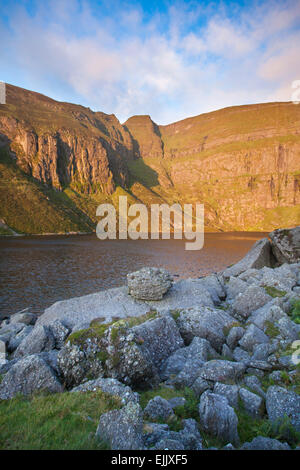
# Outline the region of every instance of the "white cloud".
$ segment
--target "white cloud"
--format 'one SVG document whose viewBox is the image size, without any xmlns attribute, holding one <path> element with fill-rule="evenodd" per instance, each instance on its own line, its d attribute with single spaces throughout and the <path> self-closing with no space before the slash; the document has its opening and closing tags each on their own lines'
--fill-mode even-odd
<svg viewBox="0 0 300 470">
<path fill-rule="evenodd" d="M 70 94 L 93 109 L 116 114 L 122 122 L 132 114 L 149 114 L 159 123 L 166 123 L 189 116 L 231 105 L 280 99 L 289 100 L 290 81 L 300 78 L 300 65 L 298 49 L 299 39 L 300 3 L 269 2 L 262 7 L 257 6 L 245 12 L 241 11 L 238 17 L 229 16 L 225 9 L 212 12 L 198 5 L 173 6 L 166 14 L 157 14 L 146 20 L 141 8 L 112 9 L 109 16 L 93 11 L 87 1 L 82 3 L 65 0 L 51 3 L 48 10 L 44 3 L 33 16 L 21 9 L 11 12 L 9 29 L 2 23 L 1 38 L 6 40 L 7 52 L 4 56 L 4 68 L 16 71 L 37 87 L 37 91 L 47 92 L 55 98 L 62 87 L 70 89 Z"/>
</svg>

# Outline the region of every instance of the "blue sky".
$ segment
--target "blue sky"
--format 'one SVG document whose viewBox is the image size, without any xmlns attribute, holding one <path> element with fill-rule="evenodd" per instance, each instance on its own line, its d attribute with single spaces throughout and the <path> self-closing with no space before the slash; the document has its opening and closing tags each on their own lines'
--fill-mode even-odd
<svg viewBox="0 0 300 470">
<path fill-rule="evenodd" d="M 93 109 L 116 114 L 122 123 L 133 114 L 150 114 L 157 123 L 165 124 L 190 116 L 232 105 L 273 101 L 289 101 L 291 97 L 291 82 L 300 78 L 299 46 L 300 42 L 300 0 L 244 1 L 182 1 L 52 0 L 37 1 L 33 0 L 0 0 L 1 15 L 0 20 L 0 80 L 43 93 L 59 100 L 80 103 Z"/>
</svg>

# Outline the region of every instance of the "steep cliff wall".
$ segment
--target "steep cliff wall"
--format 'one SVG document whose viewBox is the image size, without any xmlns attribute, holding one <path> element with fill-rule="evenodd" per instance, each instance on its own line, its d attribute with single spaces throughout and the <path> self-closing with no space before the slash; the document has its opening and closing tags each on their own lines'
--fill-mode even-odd
<svg viewBox="0 0 300 470">
<path fill-rule="evenodd" d="M 103 201 L 115 203 L 117 194 L 121 191 L 133 200 L 143 201 L 147 204 L 165 202 L 201 202 L 205 204 L 205 223 L 208 230 L 271 230 L 278 227 L 295 225 L 300 223 L 300 107 L 291 103 L 272 103 L 233 107 L 190 118 L 165 126 L 158 126 L 147 116 L 133 116 L 122 126 L 116 117 L 74 104 L 58 102 L 40 94 L 7 85 L 7 104 L 0 107 L 0 219 L 17 231 L 38 233 L 48 231 L 91 230 L 96 224 L 95 212 L 97 205 Z M 37 224 L 36 215 L 39 203 L 52 215 L 46 224 Z M 22 204 L 27 206 L 27 215 L 22 214 Z"/>
</svg>

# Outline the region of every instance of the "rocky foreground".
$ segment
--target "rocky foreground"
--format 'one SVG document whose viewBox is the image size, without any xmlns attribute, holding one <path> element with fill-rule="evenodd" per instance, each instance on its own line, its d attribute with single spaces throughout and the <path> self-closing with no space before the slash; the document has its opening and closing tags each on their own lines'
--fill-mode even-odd
<svg viewBox="0 0 300 470">
<path fill-rule="evenodd" d="M 188 279 L 173 283 L 172 276 L 163 269 L 147 268 L 128 275 L 128 286 L 56 303 L 48 309 L 38 318 L 27 310 L 16 313 L 1 323 L 0 334 L 0 400 L 10 400 L 18 394 L 30 395 L 38 391 L 53 393 L 83 393 L 99 389 L 110 396 L 119 397 L 120 408 L 101 415 L 96 435 L 113 449 L 137 449 L 202 450 L 208 435 L 215 440 L 215 448 L 237 449 L 289 449 L 300 443 L 300 372 L 299 366 L 300 330 L 300 226 L 294 229 L 271 232 L 270 239 L 259 240 L 241 261 L 222 272 L 198 279 Z M 238 430 L 240 412 L 252 421 L 264 419 L 272 433 L 272 437 L 258 436 L 250 442 L 241 442 Z M 140 404 L 141 392 L 157 388 L 174 390 L 175 396 L 168 400 L 160 396 L 150 399 L 143 410 Z M 197 416 L 193 413 L 189 416 L 186 395 L 188 389 L 197 400 Z M 180 415 L 185 416 L 175 430 L 173 425 Z"/>
</svg>

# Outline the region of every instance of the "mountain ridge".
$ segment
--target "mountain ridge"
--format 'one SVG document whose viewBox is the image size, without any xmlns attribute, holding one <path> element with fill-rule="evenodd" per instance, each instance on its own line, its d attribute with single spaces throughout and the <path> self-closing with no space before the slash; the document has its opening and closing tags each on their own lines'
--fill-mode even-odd
<svg viewBox="0 0 300 470">
<path fill-rule="evenodd" d="M 132 116 L 122 125 L 116 116 L 71 103 L 59 102 L 39 93 L 7 85 L 7 105 L 0 105 L 0 182 L 2 191 L 0 217 L 13 231 L 25 233 L 40 233 L 57 231 L 52 222 L 38 225 L 33 221 L 38 205 L 45 203 L 45 212 L 59 213 L 64 221 L 58 224 L 63 231 L 91 231 L 96 225 L 95 209 L 103 201 L 117 205 L 117 195 L 128 195 L 129 202 L 160 203 L 187 203 L 204 202 L 206 211 L 206 229 L 211 230 L 269 230 L 282 226 L 296 225 L 300 219 L 300 108 L 290 102 L 268 103 L 230 107 L 188 118 L 166 125 L 157 125 L 149 115 Z M 21 194 L 27 187 L 27 223 L 18 212 L 22 211 Z M 33 192 L 45 202 L 33 203 Z"/>
</svg>

